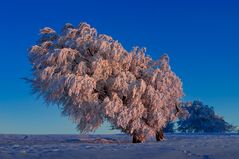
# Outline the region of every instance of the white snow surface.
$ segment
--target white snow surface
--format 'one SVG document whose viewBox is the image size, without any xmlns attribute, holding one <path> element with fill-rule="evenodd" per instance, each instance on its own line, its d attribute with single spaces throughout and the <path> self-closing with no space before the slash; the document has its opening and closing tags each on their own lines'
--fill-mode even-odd
<svg viewBox="0 0 239 159">
<path fill-rule="evenodd" d="M 196 159 L 239 159 L 239 134 L 166 134 L 166 140 L 161 142 L 157 142 L 152 138 L 141 144 L 131 144 L 131 137 L 123 134 L 116 134 L 112 135 L 0 135 L 0 159 L 123 159 Z"/>
</svg>

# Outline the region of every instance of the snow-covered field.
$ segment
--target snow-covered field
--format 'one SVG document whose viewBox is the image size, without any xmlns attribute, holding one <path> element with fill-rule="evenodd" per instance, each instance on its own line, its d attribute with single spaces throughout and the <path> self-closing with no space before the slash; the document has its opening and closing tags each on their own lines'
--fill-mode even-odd
<svg viewBox="0 0 239 159">
<path fill-rule="evenodd" d="M 117 135 L 40 135 L 0 135 L 0 159 L 74 159 L 111 159 L 115 158 L 120 159 L 183 159 L 239 159 L 239 135 L 227 134 L 186 135 L 182 134 L 166 134 L 167 141 L 157 142 L 150 138 L 146 143 L 140 144 L 132 144 L 129 136 L 121 134 Z"/>
</svg>

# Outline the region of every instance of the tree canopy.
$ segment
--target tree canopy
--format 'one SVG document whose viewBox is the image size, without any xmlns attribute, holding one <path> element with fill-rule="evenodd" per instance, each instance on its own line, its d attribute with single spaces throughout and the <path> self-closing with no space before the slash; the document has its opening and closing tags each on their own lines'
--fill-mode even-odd
<svg viewBox="0 0 239 159">
<path fill-rule="evenodd" d="M 207 105 L 205 105 L 200 101 L 194 101 L 191 106 L 183 106 L 182 108 L 187 110 L 189 114 L 188 118 L 184 119 L 181 119 L 177 122 L 178 126 L 178 131 L 183 132 L 226 132 L 234 130 L 235 127 L 224 120 L 223 117 L 219 116 L 220 115 L 215 114 L 214 108 Z"/>
<path fill-rule="evenodd" d="M 65 24 L 62 30 L 59 34 L 53 29 L 46 27 L 41 30 L 41 36 L 36 45 L 32 46 L 29 52 L 29 59 L 32 65 L 32 77 L 30 81 L 34 92 L 43 97 L 47 103 L 57 104 L 61 109 L 63 114 L 69 116 L 76 124 L 81 133 L 85 133 L 96 130 L 102 124 L 104 120 L 108 120 L 113 126 L 131 135 L 138 135 L 149 136 L 154 135 L 156 131 L 164 127 L 167 122 L 175 119 L 178 115 L 178 110 L 180 106 L 180 100 L 183 95 L 182 85 L 181 81 L 171 69 L 169 63 L 169 56 L 163 55 L 157 60 L 153 60 L 150 56 L 146 55 L 146 48 L 135 47 L 130 51 L 125 50 L 121 44 L 108 35 L 102 34 L 98 34 L 96 30 L 86 23 L 81 23 L 77 28 L 70 24 Z"/>
</svg>

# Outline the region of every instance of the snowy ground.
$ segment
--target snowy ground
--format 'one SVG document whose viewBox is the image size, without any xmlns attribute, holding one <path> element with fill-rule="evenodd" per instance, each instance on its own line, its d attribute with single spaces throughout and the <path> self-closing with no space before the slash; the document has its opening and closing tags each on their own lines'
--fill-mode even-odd
<svg viewBox="0 0 239 159">
<path fill-rule="evenodd" d="M 86 135 L 82 136 L 72 135 L 0 135 L 0 159 L 74 159 L 112 159 L 114 158 L 119 159 L 123 158 L 130 159 L 239 159 L 239 135 L 227 134 L 190 135 L 178 134 L 166 134 L 167 140 L 162 142 L 155 142 L 152 138 L 145 143 L 141 144 L 132 144 L 129 136 L 121 134 L 117 135 Z"/>
</svg>

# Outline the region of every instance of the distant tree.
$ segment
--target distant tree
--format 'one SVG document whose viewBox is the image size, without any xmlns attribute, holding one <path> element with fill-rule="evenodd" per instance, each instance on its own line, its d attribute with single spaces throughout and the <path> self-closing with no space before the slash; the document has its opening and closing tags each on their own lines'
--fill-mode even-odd
<svg viewBox="0 0 239 159">
<path fill-rule="evenodd" d="M 164 133 L 165 132 L 174 133 L 175 131 L 175 127 L 174 129 L 175 123 L 171 121 L 167 123 L 166 127 L 163 128 Z"/>
<path fill-rule="evenodd" d="M 183 132 L 225 132 L 234 130 L 234 126 L 233 126 L 225 121 L 221 116 L 215 114 L 213 107 L 209 107 L 208 105 L 204 105 L 201 101 L 194 101 L 190 107 L 187 106 L 181 107 L 187 110 L 189 114 L 188 118 L 184 119 L 181 119 L 177 122 L 178 126 L 178 131 Z"/>
<path fill-rule="evenodd" d="M 43 97 L 47 103 L 51 103 L 59 105 L 63 113 L 73 119 L 81 133 L 85 133 L 96 130 L 102 124 L 104 120 L 108 120 L 114 127 L 120 129 L 124 132 L 133 136 L 133 142 L 143 142 L 146 137 L 154 135 L 166 125 L 167 121 L 175 119 L 177 115 L 180 99 L 183 95 L 181 80 L 171 70 L 169 64 L 169 57 L 165 54 L 158 60 L 154 60 L 150 57 L 145 55 L 145 48 L 141 49 L 136 47 L 128 53 L 119 42 L 104 34 L 98 34 L 96 30 L 85 23 L 81 23 L 78 27 L 74 27 L 70 24 L 66 24 L 63 28 L 61 34 L 50 28 L 46 27 L 41 30 L 41 36 L 37 44 L 32 47 L 29 52 L 29 59 L 32 65 L 33 78 L 28 81 L 30 81 L 34 92 Z"/>
<path fill-rule="evenodd" d="M 193 104 L 190 102 L 180 102 L 178 107 L 177 108 L 177 112 L 176 110 L 177 116 L 176 114 L 177 118 L 177 119 L 182 120 L 187 118 L 189 114 L 188 113 L 187 109 L 185 108 L 190 106 Z M 175 127 L 176 121 L 175 121 L 171 120 L 173 121 L 168 121 L 165 127 L 164 127 L 162 132 L 161 133 L 165 132 L 174 133 L 176 131 Z M 164 135 L 163 134 L 161 140 L 163 140 Z"/>
</svg>

